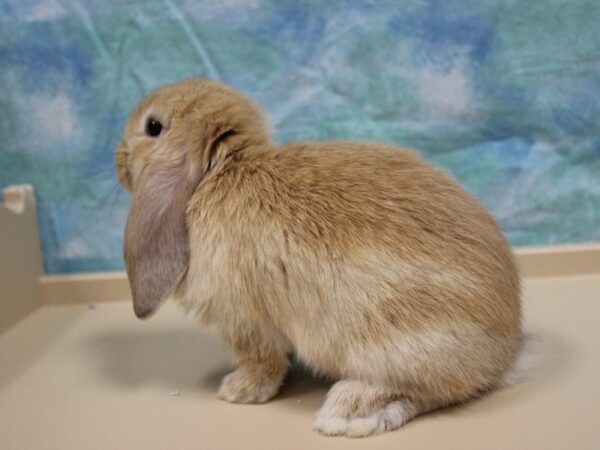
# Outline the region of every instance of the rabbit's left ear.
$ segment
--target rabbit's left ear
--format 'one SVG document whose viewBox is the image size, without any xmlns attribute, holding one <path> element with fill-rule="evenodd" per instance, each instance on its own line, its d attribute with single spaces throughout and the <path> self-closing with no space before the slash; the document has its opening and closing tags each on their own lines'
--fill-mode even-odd
<svg viewBox="0 0 600 450">
<path fill-rule="evenodd" d="M 174 291 L 189 265 L 190 251 L 186 217 L 186 211 L 189 200 L 201 180 L 227 152 L 225 142 L 232 133 L 228 130 L 220 130 L 214 129 L 212 135 L 205 143 L 200 161 L 191 161 L 192 152 L 184 151 L 161 158 L 156 155 L 143 169 L 135 186 L 125 234 L 124 255 L 133 299 L 135 315 L 139 318 L 146 318 L 153 314 L 164 300 Z"/>
<path fill-rule="evenodd" d="M 189 261 L 189 246 L 185 211 L 189 200 L 197 184 L 199 177 L 194 174 L 186 154 L 172 161 L 156 160 L 149 163 L 141 173 L 134 189 L 125 235 L 124 255 L 133 299 L 135 315 L 139 318 L 148 318 L 172 292 L 187 268 Z"/>
</svg>

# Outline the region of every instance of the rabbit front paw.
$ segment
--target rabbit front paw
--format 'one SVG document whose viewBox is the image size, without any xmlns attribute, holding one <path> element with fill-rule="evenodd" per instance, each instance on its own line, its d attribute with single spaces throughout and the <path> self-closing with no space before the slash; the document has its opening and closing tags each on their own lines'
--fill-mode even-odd
<svg viewBox="0 0 600 450">
<path fill-rule="evenodd" d="M 225 376 L 217 393 L 217 398 L 232 403 L 265 403 L 277 394 L 282 384 L 282 381 L 285 375 L 285 370 L 277 372 L 273 374 L 259 368 L 249 367 L 242 366 L 233 372 Z"/>
</svg>

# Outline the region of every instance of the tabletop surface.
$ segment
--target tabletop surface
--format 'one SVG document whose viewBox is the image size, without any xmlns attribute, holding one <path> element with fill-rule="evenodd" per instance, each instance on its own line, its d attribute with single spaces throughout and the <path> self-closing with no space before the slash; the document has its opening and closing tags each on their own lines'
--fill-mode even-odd
<svg viewBox="0 0 600 450">
<path fill-rule="evenodd" d="M 202 329 L 173 304 L 167 304 L 148 322 L 137 321 L 128 302 L 42 307 L 0 336 L 0 447 L 4 449 L 124 449 L 342 449 L 538 449 L 600 449 L 600 276 L 575 277 L 525 280 L 524 287 L 525 330 L 537 341 L 539 364 L 527 381 L 509 389 L 493 392 L 471 403 L 421 416 L 395 432 L 363 439 L 323 437 L 311 429 L 312 416 L 319 406 L 329 385 L 296 370 L 289 376 L 278 397 L 263 405 L 232 405 L 214 398 L 220 379 L 231 369 L 230 356 L 217 339 Z"/>
</svg>

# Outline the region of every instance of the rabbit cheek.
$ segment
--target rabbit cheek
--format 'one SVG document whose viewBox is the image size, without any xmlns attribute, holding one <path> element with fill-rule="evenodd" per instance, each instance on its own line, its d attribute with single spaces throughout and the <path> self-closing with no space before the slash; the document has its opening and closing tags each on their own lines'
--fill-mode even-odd
<svg viewBox="0 0 600 450">
<path fill-rule="evenodd" d="M 128 171 L 132 186 L 135 186 L 145 165 L 145 161 L 143 157 L 133 157 L 133 153 L 130 153 L 128 160 Z"/>
<path fill-rule="evenodd" d="M 115 155 L 115 163 L 117 176 L 119 181 L 124 188 L 131 192 L 132 188 L 132 182 L 131 175 L 129 171 L 128 163 L 129 153 L 123 143 L 120 143 L 117 148 Z"/>
</svg>

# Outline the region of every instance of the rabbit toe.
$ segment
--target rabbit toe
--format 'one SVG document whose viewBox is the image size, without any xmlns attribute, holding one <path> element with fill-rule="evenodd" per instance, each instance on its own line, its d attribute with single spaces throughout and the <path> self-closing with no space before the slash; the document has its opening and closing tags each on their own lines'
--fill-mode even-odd
<svg viewBox="0 0 600 450">
<path fill-rule="evenodd" d="M 217 398 L 232 403 L 265 403 L 277 394 L 281 385 L 281 378 L 268 378 L 261 374 L 250 370 L 245 370 L 240 368 L 226 376 L 225 376 L 217 393 Z"/>
</svg>

